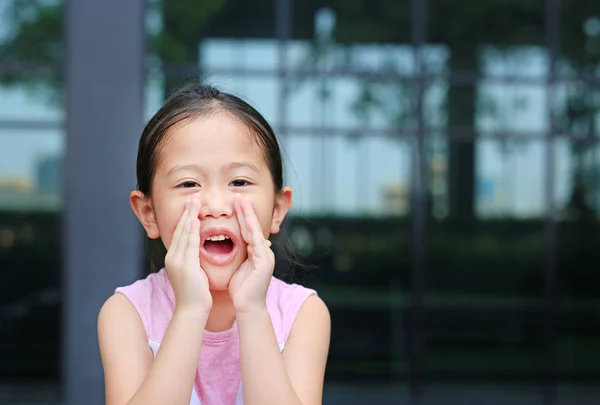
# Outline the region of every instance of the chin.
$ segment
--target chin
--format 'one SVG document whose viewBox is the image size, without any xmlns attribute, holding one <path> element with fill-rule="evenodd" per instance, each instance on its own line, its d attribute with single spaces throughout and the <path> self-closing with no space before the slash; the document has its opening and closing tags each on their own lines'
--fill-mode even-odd
<svg viewBox="0 0 600 405">
<path fill-rule="evenodd" d="M 230 283 L 231 279 L 239 267 L 239 265 L 235 265 L 231 265 L 222 267 L 220 266 L 212 266 L 210 265 L 203 268 L 207 275 L 209 283 L 209 287 L 211 291 L 227 291 Z"/>
</svg>

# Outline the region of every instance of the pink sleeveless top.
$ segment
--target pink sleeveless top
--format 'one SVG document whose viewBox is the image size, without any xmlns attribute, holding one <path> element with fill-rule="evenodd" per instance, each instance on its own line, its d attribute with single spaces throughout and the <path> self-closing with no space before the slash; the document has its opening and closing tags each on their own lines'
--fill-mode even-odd
<svg viewBox="0 0 600 405">
<path fill-rule="evenodd" d="M 204 332 L 201 352 L 194 385 L 189 405 L 243 405 L 240 364 L 239 341 L 236 322 L 231 329 L 223 332 Z M 148 339 L 148 343 L 154 355 L 156 355 L 175 308 L 175 297 L 166 270 L 162 270 L 128 286 L 117 288 L 116 292 L 123 294 L 130 300 L 140 316 Z M 288 284 L 272 276 L 266 299 L 266 302 L 280 350 L 284 348 L 296 315 L 307 298 L 317 292 L 296 284 Z"/>
</svg>

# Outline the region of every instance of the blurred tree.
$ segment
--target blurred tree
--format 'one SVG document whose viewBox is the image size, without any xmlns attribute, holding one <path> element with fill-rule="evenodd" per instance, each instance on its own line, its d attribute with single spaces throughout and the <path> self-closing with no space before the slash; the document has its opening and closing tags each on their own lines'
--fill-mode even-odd
<svg viewBox="0 0 600 405">
<path fill-rule="evenodd" d="M 53 101 L 60 100 L 61 93 L 57 90 L 61 87 L 57 72 L 64 53 L 61 45 L 62 33 L 62 8 L 60 3 L 40 0 L 12 0 L 9 5 L 5 6 L 4 25 L 9 28 L 4 41 L 0 41 L 0 62 L 2 66 L 0 73 L 0 84 L 7 86 L 18 84 L 38 94 L 48 94 Z M 22 71 L 28 71 L 26 76 Z"/>
<path fill-rule="evenodd" d="M 8 34 L 6 40 L 0 42 L 0 64 L 10 67 L 0 71 L 0 83 L 6 86 L 17 85 L 24 86 L 37 91 L 41 89 L 51 91 L 55 100 L 61 100 L 62 78 L 60 74 L 61 64 L 64 59 L 63 28 L 64 5 L 66 0 L 12 0 L 6 8 L 5 21 L 10 21 Z M 199 57 L 199 43 L 206 28 L 215 16 L 225 7 L 227 0 L 179 1 L 149 0 L 150 14 L 157 16 L 160 21 L 149 33 L 149 52 L 157 58 L 161 65 L 170 65 L 176 70 L 178 66 L 189 64 L 198 65 Z M 165 90 L 167 94 L 179 84 L 179 80 L 170 75 L 165 81 Z M 25 76 L 22 67 L 28 68 Z"/>
<path fill-rule="evenodd" d="M 158 10 L 158 15 L 162 16 L 163 28 L 151 34 L 151 47 L 150 52 L 156 55 L 161 64 L 174 66 L 198 65 L 200 59 L 199 44 L 205 31 L 216 15 L 224 9 L 227 0 L 177 1 L 153 0 L 149 3 Z M 165 79 L 165 95 L 181 85 L 181 76 L 167 75 Z"/>
</svg>

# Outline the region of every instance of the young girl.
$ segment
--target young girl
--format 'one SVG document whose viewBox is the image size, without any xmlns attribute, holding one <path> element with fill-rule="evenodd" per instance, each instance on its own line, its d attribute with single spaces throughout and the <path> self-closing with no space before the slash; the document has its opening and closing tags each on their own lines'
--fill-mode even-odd
<svg viewBox="0 0 600 405">
<path fill-rule="evenodd" d="M 174 93 L 147 125 L 140 139 L 137 163 L 138 189 L 130 194 L 131 206 L 150 239 L 159 239 L 167 249 L 163 268 L 144 279 L 117 289 L 100 310 L 98 325 L 99 342 L 105 376 L 107 405 L 139 404 L 268 405 L 320 405 L 330 334 L 330 320 L 327 308 L 313 291 L 295 284 L 288 284 L 273 277 L 274 261 L 269 235 L 278 232 L 291 204 L 292 191 L 283 185 L 282 162 L 279 147 L 271 127 L 257 111 L 240 99 L 207 86 L 191 84 Z"/>
</svg>

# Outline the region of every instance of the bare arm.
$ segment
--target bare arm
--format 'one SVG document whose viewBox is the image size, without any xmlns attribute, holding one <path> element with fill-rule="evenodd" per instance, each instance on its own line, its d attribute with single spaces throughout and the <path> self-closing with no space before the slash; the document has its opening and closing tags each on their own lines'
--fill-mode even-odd
<svg viewBox="0 0 600 405">
<path fill-rule="evenodd" d="M 141 321 L 135 309 L 126 297 L 120 294 L 116 294 L 107 300 L 100 312 L 98 323 L 99 344 L 104 368 L 107 405 L 134 405 L 141 404 L 148 405 L 159 404 L 188 405 L 189 403 L 198 363 L 203 333 L 208 315 L 196 311 L 176 310 L 167 329 L 156 359 L 154 359 Z"/>
<path fill-rule="evenodd" d="M 323 383 L 330 338 L 330 318 L 328 310 L 322 300 L 312 295 L 305 303 L 298 314 L 283 352 L 280 352 L 271 321 L 266 308 L 238 316 L 238 325 L 240 336 L 240 350 L 244 400 L 246 405 L 288 404 L 293 405 L 320 405 L 322 401 Z"/>
</svg>

